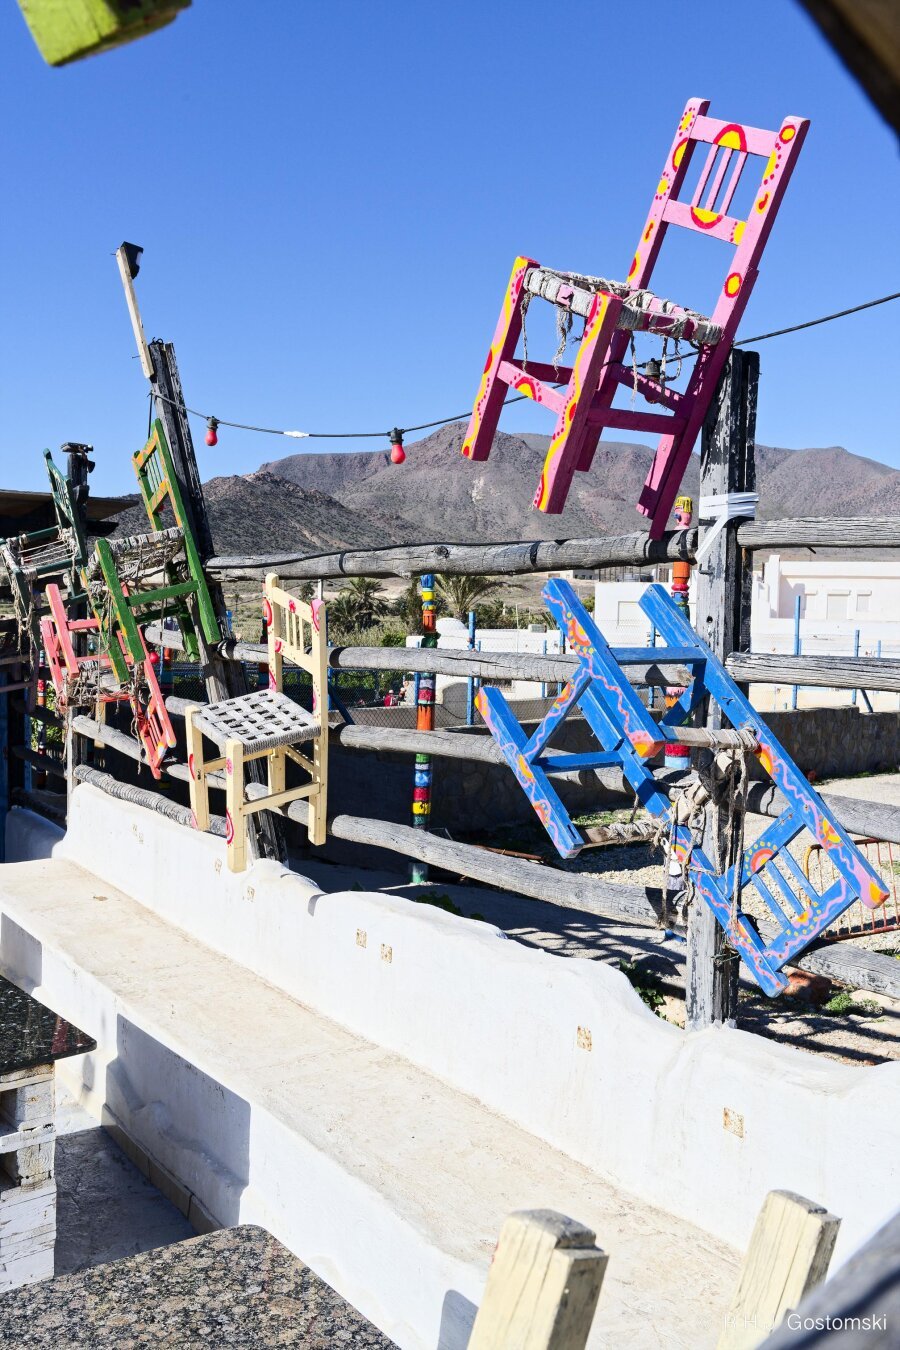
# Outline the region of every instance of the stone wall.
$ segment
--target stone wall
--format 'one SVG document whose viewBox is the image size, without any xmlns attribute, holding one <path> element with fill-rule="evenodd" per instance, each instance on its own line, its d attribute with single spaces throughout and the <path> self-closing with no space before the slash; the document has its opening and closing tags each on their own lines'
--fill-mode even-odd
<svg viewBox="0 0 900 1350">
<path fill-rule="evenodd" d="M 816 778 L 845 777 L 863 773 L 896 770 L 900 764 L 900 711 L 866 713 L 858 707 L 848 706 L 841 708 L 822 708 L 766 713 L 765 720 L 786 750 L 805 773 L 815 773 Z"/>
</svg>

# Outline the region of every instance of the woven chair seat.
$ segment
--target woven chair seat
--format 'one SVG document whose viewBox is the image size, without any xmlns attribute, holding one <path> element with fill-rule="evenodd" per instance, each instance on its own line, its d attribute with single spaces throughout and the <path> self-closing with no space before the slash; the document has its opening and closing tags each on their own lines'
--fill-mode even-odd
<svg viewBox="0 0 900 1350">
<path fill-rule="evenodd" d="M 30 580 L 52 568 L 62 571 L 68 570 L 73 564 L 75 541 L 71 531 L 61 531 L 58 539 L 34 545 L 28 543 L 28 536 L 22 536 L 6 539 L 3 546 L 7 568 L 11 565 L 18 567 Z"/>
<path fill-rule="evenodd" d="M 696 343 L 715 344 L 721 340 L 722 329 L 703 315 L 657 296 L 649 290 L 631 288 L 626 284 L 602 278 L 534 266 L 526 272 L 525 289 L 531 296 L 537 296 L 586 318 L 596 293 L 601 291 L 613 294 L 625 301 L 617 325 L 619 329 L 657 331 L 662 335 L 678 339 L 685 337 Z M 654 301 L 657 308 L 650 309 Z"/>
<path fill-rule="evenodd" d="M 164 530 L 106 540 L 118 568 L 121 579 L 127 581 L 132 571 L 144 574 L 162 570 L 165 565 L 175 559 L 183 551 L 184 543 L 183 531 L 177 526 Z M 96 549 L 89 560 L 87 571 L 89 580 L 102 580 L 102 569 Z"/>
<path fill-rule="evenodd" d="M 238 740 L 247 751 L 269 750 L 318 738 L 322 729 L 320 719 L 304 710 L 283 693 L 269 688 L 249 694 L 203 706 L 194 714 L 195 721 L 201 730 L 223 750 L 228 739 Z"/>
</svg>

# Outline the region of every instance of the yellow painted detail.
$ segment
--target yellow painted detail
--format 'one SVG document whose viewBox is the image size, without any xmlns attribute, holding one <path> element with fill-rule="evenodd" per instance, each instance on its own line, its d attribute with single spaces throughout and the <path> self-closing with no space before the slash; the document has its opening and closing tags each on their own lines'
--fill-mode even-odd
<svg viewBox="0 0 900 1350">
<path fill-rule="evenodd" d="M 663 194 L 667 191 L 669 184 L 667 179 L 664 175 L 659 181 L 657 188 L 657 194 Z"/>
<path fill-rule="evenodd" d="M 725 148 L 740 150 L 741 146 L 740 135 L 734 130 L 723 133 L 717 143 Z"/>
<path fill-rule="evenodd" d="M 681 161 L 683 157 L 687 141 L 682 141 L 676 148 L 673 157 L 673 164 L 677 169 L 680 165 Z"/>
<path fill-rule="evenodd" d="M 783 142 L 788 142 L 793 139 L 796 133 L 796 128 L 789 125 L 784 127 L 780 134 L 780 137 Z"/>
<path fill-rule="evenodd" d="M 709 223 L 714 221 L 719 218 L 720 213 L 704 208 L 696 207 L 692 209 L 692 213 L 696 218 L 705 223 Z"/>
<path fill-rule="evenodd" d="M 413 815 L 426 815 L 430 813 L 430 803 L 418 801 L 412 803 L 412 811 Z"/>
<path fill-rule="evenodd" d="M 746 222 L 741 221 L 737 223 L 733 232 L 732 241 L 736 244 L 740 243 L 744 233 Z"/>
</svg>

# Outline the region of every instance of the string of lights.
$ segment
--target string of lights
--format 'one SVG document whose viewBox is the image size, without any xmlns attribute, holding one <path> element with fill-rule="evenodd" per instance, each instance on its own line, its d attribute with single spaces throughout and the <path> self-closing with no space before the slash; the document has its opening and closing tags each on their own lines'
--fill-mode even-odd
<svg viewBox="0 0 900 1350">
<path fill-rule="evenodd" d="M 434 429 L 469 417 L 470 409 L 425 423 L 403 427 L 395 427 L 390 430 L 337 432 L 331 431 L 309 431 L 276 428 L 238 422 L 202 412 L 170 398 L 157 394 L 157 398 L 179 409 L 182 413 L 203 419 L 207 424 L 206 443 L 213 447 L 218 441 L 217 430 L 219 426 L 297 439 L 388 439 L 391 444 L 391 460 L 397 464 L 404 461 L 403 437 L 409 433 Z M 742 347 L 790 334 L 846 317 L 876 306 L 900 299 L 899 291 L 851 307 L 780 329 L 736 340 L 735 346 Z M 504 407 L 526 400 L 527 395 L 515 395 L 505 400 Z M 699 354 L 695 351 L 685 354 L 680 359 L 685 361 L 693 359 Z M 651 362 L 647 361 L 635 364 L 635 369 L 645 369 Z M 654 368 L 658 368 L 658 362 L 653 361 Z"/>
</svg>

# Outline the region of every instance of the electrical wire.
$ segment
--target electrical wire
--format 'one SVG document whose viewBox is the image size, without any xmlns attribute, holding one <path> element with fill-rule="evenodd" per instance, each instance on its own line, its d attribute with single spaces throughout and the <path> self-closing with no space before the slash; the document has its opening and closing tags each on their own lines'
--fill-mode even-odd
<svg viewBox="0 0 900 1350">
<path fill-rule="evenodd" d="M 201 418 L 208 423 L 265 434 L 279 435 L 297 439 L 347 439 L 390 438 L 391 431 L 338 432 L 312 432 L 289 430 L 239 423 L 207 414 L 160 394 L 150 395 L 186 413 Z M 738 339 L 734 345 L 740 347 L 818 326 L 900 298 L 899 291 L 836 312 L 787 327 L 750 337 Z M 470 408 L 464 412 L 408 427 L 398 428 L 402 435 L 412 432 L 431 429 L 459 421 L 469 416 Z M 504 407 L 526 400 L 527 395 L 517 395 L 504 400 Z M 699 352 L 685 353 L 681 359 L 685 361 L 695 359 Z M 635 368 L 644 369 L 649 362 L 642 362 Z"/>
</svg>

